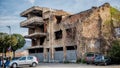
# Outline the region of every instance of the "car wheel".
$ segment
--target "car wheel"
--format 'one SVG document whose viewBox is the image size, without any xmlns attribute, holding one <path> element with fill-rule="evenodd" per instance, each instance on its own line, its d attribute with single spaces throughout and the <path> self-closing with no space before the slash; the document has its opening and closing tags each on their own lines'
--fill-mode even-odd
<svg viewBox="0 0 120 68">
<path fill-rule="evenodd" d="M 17 63 L 13 63 L 12 66 L 12 68 L 17 68 Z"/>
<path fill-rule="evenodd" d="M 87 64 L 90 64 L 88 61 Z"/>
<path fill-rule="evenodd" d="M 107 64 L 105 61 L 104 65 L 106 66 Z"/>
<path fill-rule="evenodd" d="M 32 64 L 32 67 L 35 67 L 37 65 L 34 61 Z"/>
<path fill-rule="evenodd" d="M 93 64 L 97 65 L 99 64 L 95 63 Z"/>
</svg>

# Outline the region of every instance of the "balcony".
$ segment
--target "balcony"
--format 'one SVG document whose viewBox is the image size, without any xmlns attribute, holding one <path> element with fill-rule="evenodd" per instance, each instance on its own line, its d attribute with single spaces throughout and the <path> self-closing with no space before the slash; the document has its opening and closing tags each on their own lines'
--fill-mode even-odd
<svg viewBox="0 0 120 68">
<path fill-rule="evenodd" d="M 43 8 L 38 6 L 34 6 L 26 10 L 20 14 L 22 17 L 27 17 L 28 15 L 26 14 L 33 13 L 36 12 L 34 13 L 38 12 L 36 13 L 44 11 L 43 10 Z"/>
<path fill-rule="evenodd" d="M 27 27 L 36 25 L 40 25 L 43 24 L 44 21 L 43 20 L 41 17 L 34 17 L 30 18 L 20 23 L 20 26 L 23 27 Z"/>
<path fill-rule="evenodd" d="M 47 33 L 42 33 L 37 32 L 33 33 L 29 35 L 23 36 L 26 38 L 38 38 L 43 37 L 47 35 Z"/>
</svg>

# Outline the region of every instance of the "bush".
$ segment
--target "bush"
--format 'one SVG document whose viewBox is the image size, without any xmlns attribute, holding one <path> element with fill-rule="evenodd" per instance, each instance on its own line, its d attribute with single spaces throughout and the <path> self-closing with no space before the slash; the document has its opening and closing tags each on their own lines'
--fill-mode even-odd
<svg viewBox="0 0 120 68">
<path fill-rule="evenodd" d="M 62 62 L 66 64 L 71 62 L 67 61 L 64 61 L 65 62 Z"/>
<path fill-rule="evenodd" d="M 77 63 L 81 63 L 81 59 L 79 59 L 75 62 Z"/>
<path fill-rule="evenodd" d="M 120 41 L 118 40 L 114 41 L 113 40 L 112 46 L 109 52 L 108 51 L 108 55 L 111 59 L 112 63 L 119 64 L 120 64 Z"/>
<path fill-rule="evenodd" d="M 85 59 L 81 59 L 81 63 L 86 63 Z"/>
<path fill-rule="evenodd" d="M 75 62 L 78 63 L 86 63 L 85 59 L 79 59 Z"/>
</svg>

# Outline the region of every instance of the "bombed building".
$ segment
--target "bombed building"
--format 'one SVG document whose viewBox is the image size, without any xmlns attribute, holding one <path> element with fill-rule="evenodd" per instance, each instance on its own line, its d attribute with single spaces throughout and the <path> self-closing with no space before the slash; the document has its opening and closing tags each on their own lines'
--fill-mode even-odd
<svg viewBox="0 0 120 68">
<path fill-rule="evenodd" d="M 34 55 L 38 58 L 40 62 L 63 62 L 65 61 L 76 62 L 76 60 L 81 58 L 86 52 L 99 52 L 103 51 L 101 49 L 103 43 L 101 42 L 105 40 L 102 40 L 103 37 L 106 40 L 113 38 L 111 37 L 112 33 L 111 32 L 108 36 L 105 30 L 109 31 L 107 32 L 111 31 L 111 30 L 110 26 L 106 26 L 105 23 L 106 21 L 110 21 L 111 17 L 110 10 L 110 5 L 107 3 L 105 3 L 105 4 L 99 7 L 92 7 L 92 8 L 82 12 L 75 14 L 71 14 L 66 12 L 62 10 L 53 9 L 42 7 L 35 6 L 28 9 L 21 13 L 21 16 L 27 18 L 27 20 L 21 22 L 20 25 L 20 26 L 24 28 L 28 28 L 28 35 L 25 36 L 25 38 L 28 38 L 32 40 L 32 43 L 30 48 L 28 48 L 29 52 L 30 55 Z"/>
</svg>

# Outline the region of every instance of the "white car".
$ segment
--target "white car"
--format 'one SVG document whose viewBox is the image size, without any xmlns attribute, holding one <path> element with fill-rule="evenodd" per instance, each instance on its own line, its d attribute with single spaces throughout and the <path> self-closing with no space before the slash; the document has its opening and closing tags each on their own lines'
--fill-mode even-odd
<svg viewBox="0 0 120 68">
<path fill-rule="evenodd" d="M 36 57 L 34 56 L 22 56 L 24 57 L 20 57 L 19 59 L 11 61 L 9 65 L 9 67 L 15 68 L 20 66 L 23 65 L 27 65 L 35 67 L 38 63 L 38 61 Z"/>
</svg>

